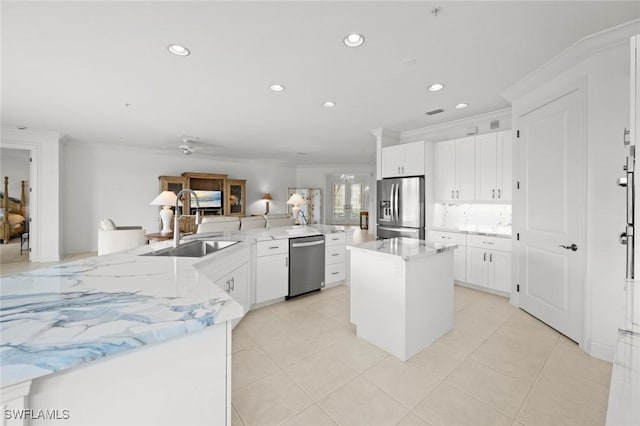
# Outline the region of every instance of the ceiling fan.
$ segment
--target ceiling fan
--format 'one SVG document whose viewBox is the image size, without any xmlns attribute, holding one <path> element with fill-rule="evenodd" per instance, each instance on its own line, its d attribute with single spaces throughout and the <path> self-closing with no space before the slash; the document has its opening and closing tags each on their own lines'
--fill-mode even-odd
<svg viewBox="0 0 640 426">
<path fill-rule="evenodd" d="M 177 147 L 178 151 L 185 155 L 191 155 L 195 153 L 199 154 L 210 155 L 214 155 L 214 147 L 210 144 L 201 142 L 199 138 L 191 136 L 184 135 L 181 137 L 182 143 Z"/>
<path fill-rule="evenodd" d="M 193 142 L 197 141 L 197 138 L 182 135 L 182 143 L 178 146 L 178 150 L 184 154 L 185 155 L 189 155 L 193 154 L 194 150 Z"/>
</svg>

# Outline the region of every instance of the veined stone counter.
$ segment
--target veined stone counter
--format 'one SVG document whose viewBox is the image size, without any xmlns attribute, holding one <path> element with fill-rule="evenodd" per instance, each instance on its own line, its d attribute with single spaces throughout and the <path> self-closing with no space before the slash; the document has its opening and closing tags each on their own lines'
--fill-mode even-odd
<svg viewBox="0 0 640 426">
<path fill-rule="evenodd" d="M 452 244 L 398 237 L 400 238 L 395 238 L 372 241 L 355 245 L 349 246 L 349 250 L 364 250 L 379 254 L 397 256 L 406 261 L 415 260 L 424 257 L 434 256 L 441 253 L 454 250 L 458 245 Z"/>
</svg>

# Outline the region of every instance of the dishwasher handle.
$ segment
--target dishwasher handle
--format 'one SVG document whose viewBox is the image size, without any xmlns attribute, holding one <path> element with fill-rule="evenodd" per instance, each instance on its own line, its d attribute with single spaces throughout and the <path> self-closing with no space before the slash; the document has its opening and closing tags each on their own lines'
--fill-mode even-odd
<svg viewBox="0 0 640 426">
<path fill-rule="evenodd" d="M 318 241 L 309 242 L 301 243 L 292 243 L 291 246 L 293 248 L 304 247 L 320 245 L 322 245 L 326 242 L 324 240 L 320 240 Z"/>
</svg>

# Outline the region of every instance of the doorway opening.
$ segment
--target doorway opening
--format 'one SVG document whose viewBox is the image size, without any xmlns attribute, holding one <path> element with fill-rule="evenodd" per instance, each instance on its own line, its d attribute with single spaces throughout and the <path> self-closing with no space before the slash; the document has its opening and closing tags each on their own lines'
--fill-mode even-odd
<svg viewBox="0 0 640 426">
<path fill-rule="evenodd" d="M 365 174 L 334 174 L 328 176 L 327 186 L 329 195 L 329 210 L 327 217 L 329 218 L 330 224 L 350 226 L 359 224 L 360 218 L 360 212 L 366 211 L 369 200 L 369 175 Z"/>
<path fill-rule="evenodd" d="M 22 149 L 0 148 L 0 176 L 2 180 L 2 186 L 0 192 L 3 192 L 2 203 L 0 207 L 0 215 L 4 224 L 4 216 L 7 215 L 8 223 L 7 236 L 6 240 L 3 230 L 2 241 L 0 248 L 0 264 L 30 262 L 29 233 L 31 210 L 30 194 L 29 190 L 31 183 L 31 151 Z M 4 194 L 4 178 L 8 177 L 8 192 Z M 4 196 L 8 197 L 8 212 L 4 208 Z"/>
</svg>

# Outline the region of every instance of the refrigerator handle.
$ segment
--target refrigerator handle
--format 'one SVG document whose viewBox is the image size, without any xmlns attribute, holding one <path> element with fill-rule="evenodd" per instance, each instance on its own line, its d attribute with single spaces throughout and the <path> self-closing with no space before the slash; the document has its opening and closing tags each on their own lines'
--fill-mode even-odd
<svg viewBox="0 0 640 426">
<path fill-rule="evenodd" d="M 391 221 L 394 221 L 394 194 L 395 196 L 394 185 L 396 184 L 391 184 L 390 193 L 390 205 L 389 209 L 390 211 Z"/>
<path fill-rule="evenodd" d="M 395 207 L 396 221 L 400 220 L 399 217 L 399 205 L 400 187 L 400 183 L 396 184 L 396 190 L 395 203 Z"/>
</svg>

